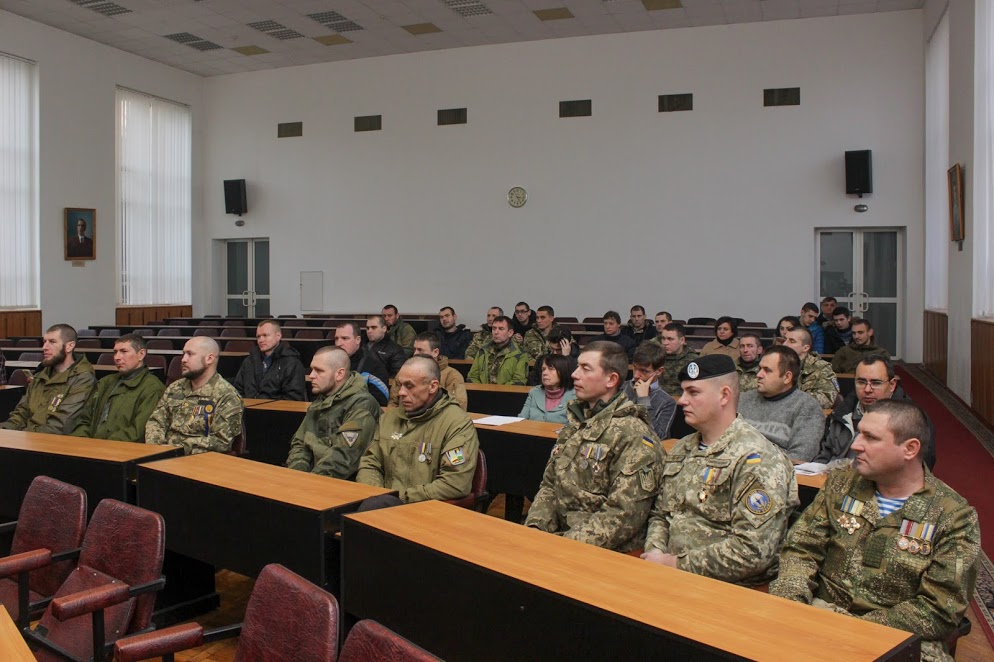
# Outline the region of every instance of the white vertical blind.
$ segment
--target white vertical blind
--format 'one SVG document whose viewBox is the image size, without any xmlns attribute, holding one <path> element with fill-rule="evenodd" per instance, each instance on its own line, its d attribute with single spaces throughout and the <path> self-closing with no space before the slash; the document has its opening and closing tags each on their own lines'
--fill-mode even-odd
<svg viewBox="0 0 994 662">
<path fill-rule="evenodd" d="M 991 0 L 979 0 L 976 4 L 975 35 L 975 60 L 974 161 L 972 177 L 966 172 L 966 178 L 972 181 L 973 199 L 974 298 L 973 312 L 976 317 L 994 317 L 994 265 L 992 261 L 994 257 L 994 181 L 994 148 L 994 83 L 991 79 L 994 74 L 994 13 Z"/>
<path fill-rule="evenodd" d="M 120 303 L 127 305 L 189 304 L 191 300 L 191 144 L 192 136 L 191 115 L 188 107 L 125 89 L 119 88 L 117 92 L 117 170 Z"/>
<path fill-rule="evenodd" d="M 38 307 L 39 277 L 37 183 L 37 119 L 36 66 L 25 61 L 0 54 L 0 308 Z"/>
<path fill-rule="evenodd" d="M 944 310 L 948 308 L 948 284 L 950 231 L 947 180 L 947 170 L 950 166 L 949 159 L 949 29 L 947 12 L 941 19 L 926 48 L 926 124 L 925 149 L 925 308 Z"/>
</svg>

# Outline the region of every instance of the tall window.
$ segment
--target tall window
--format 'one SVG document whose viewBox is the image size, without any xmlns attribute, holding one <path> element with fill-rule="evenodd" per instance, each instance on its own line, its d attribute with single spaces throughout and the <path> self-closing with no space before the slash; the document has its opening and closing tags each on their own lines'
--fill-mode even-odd
<svg viewBox="0 0 994 662">
<path fill-rule="evenodd" d="M 950 167 L 949 154 L 949 37 L 948 13 L 941 19 L 926 48 L 926 63 L 925 202 L 925 304 L 928 309 L 946 310 L 948 305 L 948 285 L 950 228 L 946 170 Z"/>
<path fill-rule="evenodd" d="M 994 235 L 994 126 L 994 81 L 990 80 L 994 73 L 994 11 L 991 0 L 982 0 L 976 3 L 975 34 L 975 64 L 974 79 L 975 83 L 974 136 L 974 164 L 972 178 L 973 191 L 974 273 L 974 297 L 973 314 L 978 317 L 994 317 Z"/>
<path fill-rule="evenodd" d="M 37 115 L 36 68 L 34 64 L 13 57 L 0 54 L 0 285 L 0 308 L 38 307 L 39 280 L 37 181 Z"/>
<path fill-rule="evenodd" d="M 192 132 L 189 107 L 128 90 L 119 88 L 117 92 L 117 170 L 120 304 L 131 305 L 189 304 L 191 300 L 191 146 Z"/>
</svg>

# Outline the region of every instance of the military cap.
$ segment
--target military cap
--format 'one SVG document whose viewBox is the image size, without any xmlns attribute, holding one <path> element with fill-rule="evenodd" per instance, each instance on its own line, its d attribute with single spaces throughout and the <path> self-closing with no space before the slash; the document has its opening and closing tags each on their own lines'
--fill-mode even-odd
<svg viewBox="0 0 994 662">
<path fill-rule="evenodd" d="M 729 356 L 722 354 L 709 354 L 698 358 L 686 365 L 679 373 L 679 380 L 684 381 L 688 380 L 695 381 L 708 379 L 736 372 L 736 366 L 734 360 Z"/>
</svg>

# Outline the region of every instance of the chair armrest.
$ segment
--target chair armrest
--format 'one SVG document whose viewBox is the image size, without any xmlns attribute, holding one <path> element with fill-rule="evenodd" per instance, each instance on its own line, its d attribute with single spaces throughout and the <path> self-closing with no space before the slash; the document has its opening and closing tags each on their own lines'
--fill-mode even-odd
<svg viewBox="0 0 994 662">
<path fill-rule="evenodd" d="M 3 578 L 38 569 L 52 564 L 52 552 L 47 549 L 37 549 L 6 557 L 0 559 L 0 578 Z"/>
<path fill-rule="evenodd" d="M 16 519 L 15 521 L 7 522 L 0 525 L 0 535 L 3 535 L 13 533 L 16 529 L 17 523 Z"/>
<path fill-rule="evenodd" d="M 118 582 L 59 597 L 53 600 L 51 604 L 52 614 L 61 622 L 81 615 L 110 607 L 124 602 L 131 598 L 130 587 L 126 584 Z"/>
<path fill-rule="evenodd" d="M 114 645 L 114 660 L 118 662 L 135 662 L 151 658 L 157 658 L 162 656 L 202 645 L 203 641 L 203 628 L 195 623 L 189 623 L 117 640 Z"/>
</svg>

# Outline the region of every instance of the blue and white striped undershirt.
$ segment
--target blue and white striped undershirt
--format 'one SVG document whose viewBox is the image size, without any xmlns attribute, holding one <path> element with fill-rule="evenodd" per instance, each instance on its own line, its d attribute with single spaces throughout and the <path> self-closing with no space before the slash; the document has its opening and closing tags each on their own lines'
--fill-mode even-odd
<svg viewBox="0 0 994 662">
<path fill-rule="evenodd" d="M 893 499 L 884 497 L 877 491 L 875 493 L 878 510 L 881 517 L 886 517 L 900 509 L 908 499 L 908 497 L 897 499 Z"/>
</svg>

